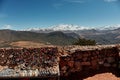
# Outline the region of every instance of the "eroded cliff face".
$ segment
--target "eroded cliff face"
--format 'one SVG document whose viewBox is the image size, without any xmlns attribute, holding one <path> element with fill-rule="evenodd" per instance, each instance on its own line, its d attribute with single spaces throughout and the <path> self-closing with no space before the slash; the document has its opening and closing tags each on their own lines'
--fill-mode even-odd
<svg viewBox="0 0 120 80">
<path fill-rule="evenodd" d="M 119 49 L 116 47 L 108 47 L 108 48 L 89 50 L 80 50 L 78 49 L 73 52 L 74 53 L 69 53 L 69 55 L 61 56 L 60 59 L 60 64 L 59 62 L 60 68 L 60 72 L 61 76 L 67 76 L 65 77 L 71 76 L 76 78 L 76 77 L 82 77 L 80 79 L 83 77 L 83 78 L 89 76 L 91 76 L 98 73 L 111 72 L 117 75 L 118 76 L 120 76 L 120 72 L 118 70 L 120 67 L 119 58 L 120 60 L 119 55 Z M 77 76 L 75 77 L 75 74 Z"/>
</svg>

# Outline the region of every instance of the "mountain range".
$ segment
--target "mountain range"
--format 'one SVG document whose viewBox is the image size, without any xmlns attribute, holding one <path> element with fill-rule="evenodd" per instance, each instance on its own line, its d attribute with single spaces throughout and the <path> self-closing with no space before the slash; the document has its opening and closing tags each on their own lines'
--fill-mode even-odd
<svg viewBox="0 0 120 80">
<path fill-rule="evenodd" d="M 72 43 L 75 39 L 75 38 L 71 36 L 67 36 L 69 35 L 62 33 L 64 32 L 59 31 L 47 33 L 39 33 L 27 31 L 21 31 L 7 30 L 0 30 L 0 47 L 8 47 L 9 46 L 10 48 L 10 44 L 13 42 L 24 41 L 30 41 L 39 43 L 43 43 L 49 45 L 47 44 L 56 45 L 67 45 L 72 44 Z"/>
<path fill-rule="evenodd" d="M 61 24 L 52 26 L 45 28 L 47 27 L 43 28 L 34 28 L 36 27 L 32 28 L 25 29 L 25 31 L 71 31 L 84 30 L 89 30 L 93 29 L 98 30 L 113 30 L 119 28 L 120 28 L 120 25 L 109 25 L 101 27 L 89 27 L 76 25 L 70 24 Z"/>
<path fill-rule="evenodd" d="M 47 33 L 56 31 L 60 31 L 69 36 L 72 36 L 74 38 L 79 38 L 77 37 L 83 38 L 95 40 L 98 44 L 115 44 L 120 43 L 120 25 L 113 25 L 111 26 L 107 25 L 109 26 L 99 27 L 86 27 L 82 26 L 65 24 L 66 25 L 62 24 L 60 25 L 58 25 L 46 28 L 42 28 L 30 29 L 28 31 L 39 33 Z"/>
<path fill-rule="evenodd" d="M 52 45 L 70 45 L 74 43 L 72 42 L 74 42 L 79 38 L 84 38 L 94 40 L 98 43 L 96 44 L 116 44 L 120 43 L 120 27 L 118 26 L 113 26 L 107 27 L 109 26 L 100 29 L 90 28 L 83 28 L 85 27 L 80 28 L 79 26 L 69 25 L 71 26 L 67 25 L 59 25 L 57 26 L 52 27 L 54 28 L 40 29 L 41 28 L 37 29 L 31 29 L 22 31 L 8 30 L 9 29 L 4 30 L 0 30 L 0 45 L 1 43 L 0 47 L 7 47 L 12 45 L 9 45 L 13 42 L 22 41 L 31 41 L 37 43 L 35 42 L 39 43 L 43 43 L 47 45 L 51 44 Z"/>
</svg>

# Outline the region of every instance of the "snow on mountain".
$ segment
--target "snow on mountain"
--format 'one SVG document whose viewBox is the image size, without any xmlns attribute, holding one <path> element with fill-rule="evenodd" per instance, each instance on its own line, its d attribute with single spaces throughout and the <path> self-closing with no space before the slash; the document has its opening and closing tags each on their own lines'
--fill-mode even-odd
<svg viewBox="0 0 120 80">
<path fill-rule="evenodd" d="M 92 29 L 90 27 L 78 26 L 79 25 L 66 24 L 61 24 L 59 25 L 55 25 L 50 27 L 44 28 L 30 28 L 25 30 L 28 31 L 36 31 L 40 30 L 45 31 L 47 30 L 60 31 L 73 30 L 85 30 Z"/>
<path fill-rule="evenodd" d="M 59 24 L 61 25 L 52 26 L 51 29 L 55 31 L 61 31 L 64 30 L 62 31 L 69 30 L 78 30 L 91 29 L 88 27 L 81 26 L 69 24 Z"/>
<path fill-rule="evenodd" d="M 88 27 L 76 25 L 68 24 L 58 24 L 60 25 L 55 25 L 50 27 L 44 28 L 31 28 L 24 30 L 27 31 L 49 31 L 47 30 L 56 31 L 65 31 L 70 30 L 68 31 L 81 30 L 89 30 L 93 29 L 98 30 L 112 30 L 120 28 L 120 25 L 113 25 L 111 26 L 109 25 L 101 27 Z"/>
<path fill-rule="evenodd" d="M 39 30 L 41 28 L 28 28 L 26 29 L 22 30 L 24 31 L 28 31 Z"/>
<path fill-rule="evenodd" d="M 25 31 L 39 31 L 42 30 L 40 31 L 52 30 L 49 28 L 40 28 L 37 27 L 33 28 L 29 28 L 22 30 Z"/>
<path fill-rule="evenodd" d="M 97 29 L 101 30 L 112 30 L 120 28 L 120 25 L 108 25 L 106 26 L 104 26 Z"/>
</svg>

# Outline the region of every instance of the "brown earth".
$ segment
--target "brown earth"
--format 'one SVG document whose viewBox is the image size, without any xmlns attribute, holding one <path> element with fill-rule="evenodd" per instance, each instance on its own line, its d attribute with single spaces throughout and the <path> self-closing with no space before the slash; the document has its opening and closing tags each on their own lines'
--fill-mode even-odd
<svg viewBox="0 0 120 80">
<path fill-rule="evenodd" d="M 36 48 L 48 46 L 53 46 L 51 45 L 47 45 L 43 43 L 41 43 L 30 41 L 16 41 L 18 42 L 14 42 L 10 43 L 11 46 L 16 47 L 24 47 L 29 48 L 33 47 Z"/>
<path fill-rule="evenodd" d="M 92 77 L 87 78 L 83 80 L 120 80 L 120 78 L 118 78 L 114 75 L 111 73 L 101 73 L 103 74 L 98 74 Z"/>
</svg>

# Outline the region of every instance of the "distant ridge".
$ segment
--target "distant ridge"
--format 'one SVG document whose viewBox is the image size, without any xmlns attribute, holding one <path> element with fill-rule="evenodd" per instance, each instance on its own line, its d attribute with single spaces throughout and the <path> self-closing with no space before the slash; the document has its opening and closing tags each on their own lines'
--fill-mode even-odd
<svg viewBox="0 0 120 80">
<path fill-rule="evenodd" d="M 3 47 L 5 46 L 9 46 L 10 43 L 18 41 L 30 41 L 47 44 L 50 43 L 48 44 L 59 45 L 68 45 L 72 43 L 72 42 L 76 39 L 71 36 L 69 36 L 63 33 L 64 32 L 57 31 L 59 32 L 55 31 L 57 32 L 45 33 L 38 33 L 27 31 L 18 31 L 10 30 L 6 29 L 8 30 L 0 30 L 0 41 L 1 45 L 0 46 Z"/>
<path fill-rule="evenodd" d="M 72 31 L 85 30 L 89 30 L 93 29 L 98 30 L 113 30 L 119 28 L 120 28 L 120 25 L 111 25 L 113 26 L 110 25 L 98 27 L 92 27 L 82 26 L 70 24 L 58 24 L 60 25 L 55 25 L 50 27 L 44 28 L 30 28 L 23 30 L 26 31 L 38 31 L 36 32 L 43 31 Z"/>
<path fill-rule="evenodd" d="M 120 42 L 120 30 L 119 26 L 117 26 L 113 28 L 108 30 L 109 29 L 88 29 L 78 30 L 80 29 L 76 30 L 63 30 L 63 31 L 61 30 L 55 31 L 48 28 L 48 29 L 43 30 L 23 31 L 18 31 L 6 29 L 7 30 L 0 30 L 0 41 L 1 45 L 0 45 L 1 47 L 8 46 L 11 42 L 22 41 L 31 41 L 39 43 L 49 44 L 54 45 L 69 45 L 73 44 L 74 41 L 76 41 L 76 39 L 80 38 L 84 38 L 94 40 L 98 43 L 96 44 L 119 44 Z M 72 24 L 71 26 L 73 26 Z"/>
<path fill-rule="evenodd" d="M 30 32 L 43 33 L 47 33 L 56 31 L 60 31 L 68 35 L 69 37 L 69 35 L 73 37 L 73 38 L 77 38 L 79 37 L 89 39 L 95 40 L 97 43 L 98 44 L 115 44 L 120 43 L 120 25 L 111 25 L 100 27 L 96 28 L 98 27 L 87 27 L 75 25 L 67 24 L 60 24 L 62 25 L 58 25 L 42 29 L 41 28 L 34 30 L 35 29 L 29 30 Z"/>
</svg>

